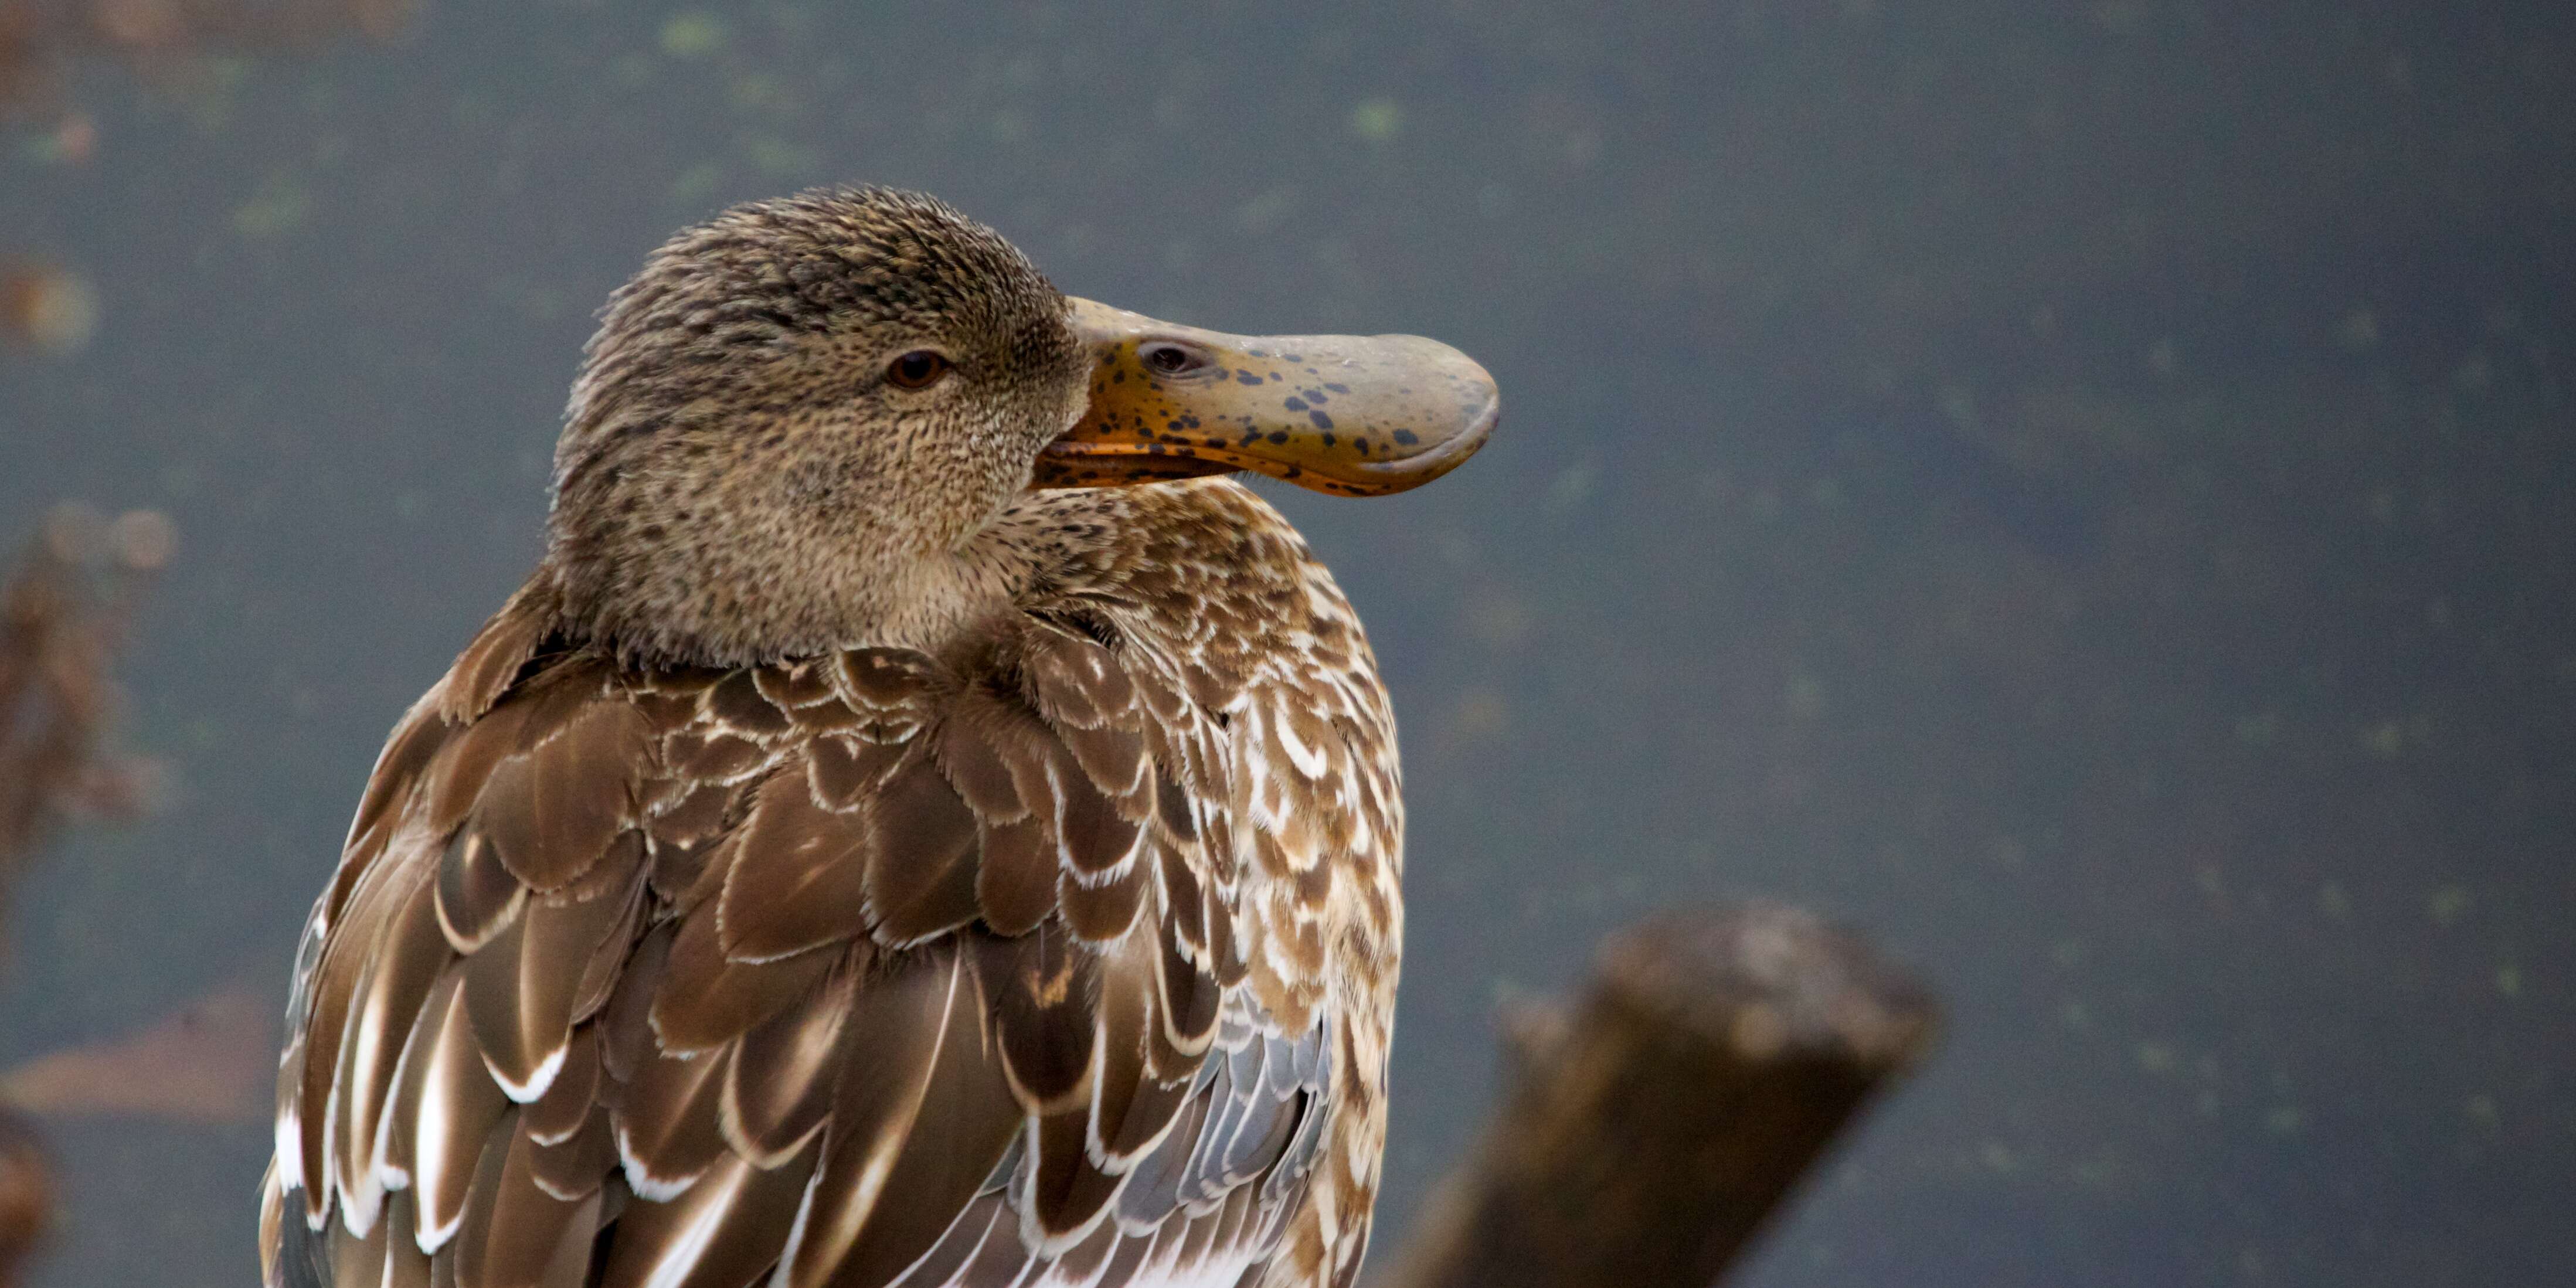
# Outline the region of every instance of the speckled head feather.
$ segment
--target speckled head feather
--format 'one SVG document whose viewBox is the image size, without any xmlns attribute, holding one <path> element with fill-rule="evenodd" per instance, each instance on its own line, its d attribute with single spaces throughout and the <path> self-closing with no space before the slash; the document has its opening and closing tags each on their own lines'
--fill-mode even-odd
<svg viewBox="0 0 2576 1288">
<path fill-rule="evenodd" d="M 957 566 L 960 548 L 1024 488 L 1036 454 L 1080 416 L 1089 369 L 1062 295 L 1003 237 L 928 196 L 873 188 L 823 190 L 737 207 L 674 237 L 608 303 L 573 392 L 557 457 L 549 559 L 569 629 L 631 658 L 701 662 L 763 660 L 940 629 L 976 570 Z M 953 367 L 927 389 L 904 389 L 887 377 L 895 358 L 927 350 Z"/>
</svg>

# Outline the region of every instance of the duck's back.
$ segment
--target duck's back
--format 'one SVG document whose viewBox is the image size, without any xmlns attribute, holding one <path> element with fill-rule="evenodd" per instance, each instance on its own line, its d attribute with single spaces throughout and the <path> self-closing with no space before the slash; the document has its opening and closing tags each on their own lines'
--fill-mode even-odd
<svg viewBox="0 0 2576 1288">
<path fill-rule="evenodd" d="M 1330 579 L 1268 507 L 1227 482 L 1143 489 L 1092 504 L 1129 533 L 1087 576 L 953 650 L 866 649 L 728 672 L 629 669 L 553 638 L 541 590 L 515 600 L 399 727 L 377 766 L 335 880 L 315 908 L 298 964 L 262 1242 L 270 1285 L 696 1285 L 795 1284 L 1327 1284 L 1355 1274 L 1375 1186 L 1399 926 L 1400 811 L 1392 729 L 1365 642 Z M 1228 556 L 1201 566 L 1179 557 L 1230 526 Z"/>
</svg>

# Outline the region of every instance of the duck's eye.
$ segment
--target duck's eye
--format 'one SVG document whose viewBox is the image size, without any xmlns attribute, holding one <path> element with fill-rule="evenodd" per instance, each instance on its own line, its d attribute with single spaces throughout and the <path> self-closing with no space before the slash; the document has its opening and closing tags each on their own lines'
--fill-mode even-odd
<svg viewBox="0 0 2576 1288">
<path fill-rule="evenodd" d="M 1175 376 L 1199 369 L 1208 364 L 1203 356 L 1182 345 L 1165 342 L 1147 344 L 1141 347 L 1138 354 L 1140 360 L 1149 371 L 1162 376 Z"/>
<path fill-rule="evenodd" d="M 909 390 L 923 389 L 937 382 L 951 370 L 953 365 L 945 356 L 930 350 L 916 350 L 901 355 L 890 363 L 886 374 L 888 381 L 898 387 Z"/>
</svg>

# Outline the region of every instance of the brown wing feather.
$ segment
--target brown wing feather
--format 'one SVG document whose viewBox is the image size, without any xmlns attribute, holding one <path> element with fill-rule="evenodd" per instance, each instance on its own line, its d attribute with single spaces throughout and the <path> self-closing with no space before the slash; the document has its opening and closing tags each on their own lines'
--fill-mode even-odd
<svg viewBox="0 0 2576 1288">
<path fill-rule="evenodd" d="M 339 1202 L 371 1212 L 382 1190 L 370 1182 L 380 1150 L 388 1144 L 382 1126 L 405 1052 L 428 994 L 454 958 L 438 926 L 428 882 L 417 882 L 375 955 L 362 989 L 354 1001 L 338 1061 L 335 1108 L 348 1124 L 336 1143 Z"/>
<path fill-rule="evenodd" d="M 723 876 L 719 908 L 723 948 L 727 956 L 753 961 L 779 958 L 844 941 L 866 931 L 866 901 L 863 827 L 855 815 L 836 813 L 818 804 L 801 775 L 782 773 L 771 776 L 757 793 Z"/>
<path fill-rule="evenodd" d="M 419 1242 L 432 1248 L 448 1239 L 462 1218 L 486 1139 L 507 1108 L 506 1096 L 483 1068 L 465 1013 L 461 972 L 452 971 L 446 986 L 432 998 L 444 1000 L 434 1029 L 425 1032 L 417 1079 L 408 1078 L 394 1105 L 388 1131 L 408 1138 L 411 1184 L 418 1206 Z"/>
<path fill-rule="evenodd" d="M 910 947 L 946 934 L 973 921 L 979 912 L 976 896 L 977 818 L 925 750 L 908 757 L 864 802 L 864 885 L 869 924 L 878 940 L 890 947 Z"/>
<path fill-rule="evenodd" d="M 785 1158 L 765 1163 L 729 1156 L 685 1192 L 668 1202 L 636 1201 L 621 1215 L 599 1288 L 632 1288 L 649 1282 L 679 1288 L 740 1288 L 759 1281 L 773 1267 L 788 1239 L 804 1191 L 813 1174 L 820 1148 L 811 1141 Z"/>
<path fill-rule="evenodd" d="M 515 922 L 530 892 L 508 872 L 484 834 L 470 830 L 457 833 L 448 841 L 436 874 L 436 911 L 451 946 L 459 953 L 474 953 Z"/>
<path fill-rule="evenodd" d="M 585 968 L 594 951 L 620 923 L 626 900 L 619 894 L 601 892 L 583 900 L 529 896 L 527 910 L 500 935 L 465 961 L 467 1013 L 488 1066 L 514 1100 L 527 1101 L 542 1096 L 566 1058 Z"/>
<path fill-rule="evenodd" d="M 974 961 L 992 1006 L 992 1024 L 1000 1063 L 1016 1096 L 1031 1113 L 1062 1112 L 1078 1103 L 1086 1091 L 1096 1033 L 1091 1014 L 1097 998 L 1097 958 L 1077 947 L 1063 928 L 1049 924 L 1014 940 L 986 937 L 974 941 Z"/>
<path fill-rule="evenodd" d="M 457 1286 L 461 1288 L 576 1288 L 585 1282 L 600 1200 L 595 1188 L 575 1199 L 562 1199 L 539 1182 L 537 1160 L 540 1150 L 519 1127 L 514 1113 L 497 1128 L 476 1178 L 477 1194 L 457 1238 Z"/>
<path fill-rule="evenodd" d="M 956 945 L 930 950 L 859 991 L 848 1022 L 849 1058 L 826 1132 L 828 1156 L 798 1243 L 788 1258 L 787 1284 L 886 1284 L 936 1243 L 992 1171 L 1021 1122 L 1019 1109 L 985 1050 L 982 992 Z"/>
<path fill-rule="evenodd" d="M 1234 932 L 1236 879 L 1224 739 L 1182 695 L 1193 687 L 1082 636 L 1033 621 L 965 677 L 920 654 L 882 648 L 740 672 L 622 673 L 500 620 L 389 744 L 315 928 L 280 1097 L 298 1162 L 279 1168 L 272 1265 L 330 1264 L 335 1283 L 747 1285 L 784 1263 L 787 1284 L 970 1283 L 1054 1260 L 1060 1276 L 1109 1275 L 1275 1239 L 1297 1188 L 1255 1183 L 1303 1175 L 1313 1155 L 1326 1064 L 1289 1054 L 1324 1047 L 1322 1029 L 1281 1032 L 1248 989 L 1257 980 Z M 340 1221 L 317 1245 L 306 1233 L 337 1207 Z"/>
<path fill-rule="evenodd" d="M 586 1025 L 575 1032 L 567 1043 L 566 1057 L 560 1070 L 541 1097 L 524 1107 L 522 1126 L 537 1142 L 549 1144 L 560 1141 L 585 1125 L 597 1103 L 603 1073 L 598 1026 Z"/>
<path fill-rule="evenodd" d="M 521 1131 L 532 1146 L 531 1168 L 537 1183 L 558 1199 L 578 1199 L 599 1191 L 613 1180 L 619 1161 L 612 1117 L 604 1106 L 594 1104 L 588 1116 L 567 1134 L 551 1139 L 540 1139 L 530 1127 L 522 1110 Z"/>
<path fill-rule="evenodd" d="M 846 1054 L 844 1044 L 855 972 L 845 965 L 842 972 L 809 991 L 801 1001 L 744 1034 L 724 1090 L 720 1121 L 735 1152 L 771 1168 L 810 1140 L 823 1123 Z"/>
<path fill-rule="evenodd" d="M 698 1177 L 726 1151 L 718 1119 L 725 1067 L 734 1055 L 730 1046 L 710 1051 L 679 1054 L 650 1049 L 632 1078 L 615 1089 L 611 1096 L 618 1141 L 630 1185 L 647 1198 L 673 1195 Z"/>
<path fill-rule="evenodd" d="M 355 884 L 340 910 L 338 936 L 323 944 L 312 978 L 312 1002 L 302 1009 L 306 1020 L 299 1045 L 312 1056 L 301 1071 L 294 1107 L 298 1113 L 300 1174 L 307 1184 L 307 1217 L 315 1222 L 326 1209 L 333 1186 L 331 1135 L 341 1127 L 333 1115 L 338 1107 L 333 1095 L 338 1062 L 344 1057 L 350 1015 L 374 967 L 374 951 L 408 892 L 394 876 L 381 869 Z"/>
<path fill-rule="evenodd" d="M 632 821 L 631 770 L 642 758 L 647 730 L 643 716 L 631 705 L 613 698 L 595 703 L 526 752 L 506 759 L 494 770 L 478 800 L 476 820 L 514 876 L 536 892 L 553 892 L 577 880 L 606 853 L 609 841 Z"/>
<path fill-rule="evenodd" d="M 651 1014 L 653 1032 L 664 1050 L 693 1053 L 714 1050 L 732 1042 L 805 996 L 843 954 L 832 946 L 809 948 L 781 957 L 747 961 L 728 956 L 721 945 L 717 916 L 703 910 L 681 919 L 666 978 L 655 994 Z"/>
</svg>

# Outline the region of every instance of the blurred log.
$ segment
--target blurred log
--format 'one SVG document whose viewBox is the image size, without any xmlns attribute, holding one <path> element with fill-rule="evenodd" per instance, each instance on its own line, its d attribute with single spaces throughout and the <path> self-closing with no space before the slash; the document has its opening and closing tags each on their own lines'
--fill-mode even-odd
<svg viewBox="0 0 2576 1288">
<path fill-rule="evenodd" d="M 1715 1282 L 1868 1097 L 1929 1050 L 1938 1008 L 1922 988 L 1884 963 L 1860 940 L 1790 908 L 1754 905 L 1656 918 L 1607 940 L 1590 993 L 1571 1013 L 1524 1009 L 1510 1024 L 1518 1068 L 1504 1106 L 1465 1165 L 1444 1182 L 1381 1288 L 1695 1288 Z"/>
</svg>

